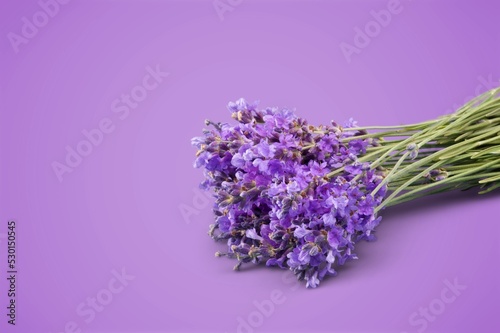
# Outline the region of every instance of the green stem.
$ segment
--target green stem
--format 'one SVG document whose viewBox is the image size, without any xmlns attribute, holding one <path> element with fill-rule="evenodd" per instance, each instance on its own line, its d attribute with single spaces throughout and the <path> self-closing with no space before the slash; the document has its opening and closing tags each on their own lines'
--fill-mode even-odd
<svg viewBox="0 0 500 333">
<path fill-rule="evenodd" d="M 359 158 L 359 162 L 369 162 L 372 169 L 382 167 L 385 172 L 385 178 L 371 193 L 375 194 L 386 184 L 390 195 L 377 207 L 375 211 L 423 196 L 453 190 L 459 188 L 464 189 L 480 186 L 489 186 L 479 193 L 484 193 L 500 187 L 500 106 L 499 87 L 483 94 L 471 100 L 454 113 L 435 120 L 404 126 L 375 126 L 346 128 L 342 130 L 363 132 L 343 140 L 344 143 L 357 139 L 375 138 L 380 145 L 368 149 L 366 154 Z M 438 169 L 435 173 L 445 175 L 433 182 L 425 177 L 430 172 Z M 410 153 L 407 149 L 419 149 L 419 153 L 414 161 L 407 160 Z M 329 173 L 330 177 L 342 172 L 344 167 Z M 367 129 L 379 132 L 366 133 Z M 353 180 L 359 179 L 360 175 Z"/>
</svg>

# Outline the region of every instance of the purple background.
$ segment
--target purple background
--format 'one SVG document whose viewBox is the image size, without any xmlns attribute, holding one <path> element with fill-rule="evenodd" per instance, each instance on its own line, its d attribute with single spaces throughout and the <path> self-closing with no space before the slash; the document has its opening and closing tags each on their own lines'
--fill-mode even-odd
<svg viewBox="0 0 500 333">
<path fill-rule="evenodd" d="M 10 31 L 20 35 L 24 16 L 30 19 L 40 8 L 36 1 L 1 2 L 1 166 L 0 261 L 1 329 L 11 332 L 64 332 L 66 323 L 74 322 L 82 332 L 237 332 L 238 317 L 246 318 L 257 310 L 253 302 L 269 300 L 272 289 L 280 290 L 285 300 L 252 332 L 417 332 L 420 327 L 409 324 L 411 314 L 439 299 L 446 279 L 468 286 L 424 331 L 429 332 L 500 332 L 498 311 L 500 236 L 498 193 L 478 198 L 472 191 L 422 200 L 385 211 L 377 242 L 358 244 L 359 260 L 344 267 L 337 278 L 329 279 L 314 291 L 285 282 L 283 272 L 246 266 L 243 272 L 232 272 L 233 261 L 214 258 L 214 252 L 225 247 L 212 241 L 206 233 L 212 217 L 208 204 L 193 206 L 194 189 L 202 178 L 200 171 L 192 168 L 195 150 L 190 146 L 190 138 L 200 134 L 204 119 L 229 120 L 226 102 L 242 97 L 261 100 L 261 106 L 289 106 L 315 124 L 355 117 L 362 125 L 388 125 L 422 121 L 442 115 L 477 93 L 500 82 L 498 7 L 495 1 L 401 1 L 402 11 L 347 63 L 339 45 L 343 42 L 353 44 L 356 29 L 373 20 L 370 11 L 386 9 L 388 1 L 238 1 L 220 19 L 211 1 L 74 1 L 59 7 L 59 12 L 15 53 L 7 35 Z M 110 118 L 116 128 L 60 183 L 51 166 L 54 161 L 64 163 L 67 145 L 74 149 L 85 138 L 81 131 L 95 129 L 103 118 Z M 16 328 L 6 325 L 6 225 L 9 218 L 18 223 L 18 304 Z M 123 121 L 111 110 L 111 102 L 141 83 L 148 65 L 170 73 Z M 123 269 L 135 278 L 87 324 L 76 312 L 78 305 L 106 288 L 113 277 L 111 271 Z M 185 220 L 179 208 L 189 206 L 198 213 Z"/>
</svg>

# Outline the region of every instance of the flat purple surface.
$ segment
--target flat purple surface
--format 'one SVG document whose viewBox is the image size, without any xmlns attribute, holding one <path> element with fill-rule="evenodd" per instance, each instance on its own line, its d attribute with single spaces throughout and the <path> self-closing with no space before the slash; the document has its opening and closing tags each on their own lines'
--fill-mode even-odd
<svg viewBox="0 0 500 333">
<path fill-rule="evenodd" d="M 193 191 L 202 178 L 200 170 L 192 169 L 195 151 L 190 145 L 190 138 L 200 134 L 205 118 L 229 122 L 226 102 L 242 97 L 261 100 L 261 106 L 289 106 L 314 124 L 353 117 L 363 125 L 393 125 L 422 121 L 444 115 L 473 95 L 500 84 L 500 33 L 498 27 L 498 4 L 493 1 L 403 1 L 396 7 L 392 1 L 256 1 L 220 0 L 220 17 L 211 1 L 73 1 L 46 9 L 52 16 L 41 14 L 38 1 L 0 2 L 1 91 L 0 140 L 1 153 L 0 220 L 0 331 L 5 332 L 383 332 L 500 332 L 498 301 L 500 294 L 500 242 L 499 193 L 479 197 L 470 191 L 421 200 L 384 211 L 377 242 L 358 244 L 359 260 L 351 263 L 314 291 L 295 285 L 283 271 L 247 266 L 240 272 L 232 272 L 233 261 L 214 257 L 214 252 L 225 247 L 206 236 L 212 219 L 210 205 Z M 17 325 L 7 325 L 7 220 L 17 221 Z M 67 166 L 67 148 L 87 153 L 80 161 L 73 156 L 73 166 Z M 373 17 L 390 6 L 392 17 L 378 15 L 381 25 Z M 85 130 L 95 134 L 92 146 L 85 143 Z M 137 98 L 128 105 L 121 98 L 132 93 Z M 359 37 L 357 28 L 370 30 L 368 38 Z M 53 166 L 66 166 L 59 179 Z M 146 68 L 170 74 L 151 76 Z M 101 127 L 109 132 L 101 135 L 92 130 Z M 348 43 L 352 54 L 343 54 Z M 117 279 L 123 269 L 128 277 Z"/>
</svg>

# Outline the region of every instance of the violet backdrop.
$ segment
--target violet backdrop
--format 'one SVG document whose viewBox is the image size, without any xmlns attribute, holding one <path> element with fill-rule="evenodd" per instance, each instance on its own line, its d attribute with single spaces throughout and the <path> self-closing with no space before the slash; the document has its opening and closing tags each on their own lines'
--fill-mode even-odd
<svg viewBox="0 0 500 333">
<path fill-rule="evenodd" d="M 390 1 L 273 1 L 265 0 L 177 1 L 71 1 L 66 4 L 43 0 L 50 15 L 36 14 L 42 10 L 36 0 L 1 1 L 1 76 L 0 296 L 0 328 L 7 332 L 406 332 L 499 332 L 500 324 L 498 309 L 500 270 L 499 191 L 480 198 L 470 191 L 420 200 L 384 211 L 377 242 L 357 244 L 359 257 L 313 291 L 297 286 L 280 270 L 246 266 L 241 273 L 232 271 L 233 261 L 214 257 L 215 250 L 226 248 L 206 235 L 212 216 L 209 203 L 193 190 L 202 179 L 201 171 L 192 168 L 195 150 L 190 145 L 190 137 L 200 135 L 204 120 L 229 121 L 227 102 L 242 97 L 261 100 L 261 106 L 290 106 L 314 125 L 353 117 L 363 125 L 393 125 L 423 121 L 446 114 L 472 96 L 500 84 L 500 31 L 498 27 L 498 2 L 482 0 Z M 18 276 L 15 326 L 7 325 L 6 237 L 8 219 L 17 221 Z M 67 146 L 89 153 L 71 166 L 66 165 Z M 109 132 L 94 136 L 95 145 L 87 146 L 83 132 L 102 127 Z M 53 168 L 65 164 L 65 172 L 58 178 Z M 122 95 L 133 93 L 137 101 L 122 101 Z M 450 290 L 455 280 L 466 289 Z M 272 291 L 280 295 L 279 302 L 272 303 Z M 356 28 L 369 31 L 364 39 Z M 97 297 L 95 308 L 86 302 Z M 116 278 L 124 269 L 126 278 Z"/>
</svg>

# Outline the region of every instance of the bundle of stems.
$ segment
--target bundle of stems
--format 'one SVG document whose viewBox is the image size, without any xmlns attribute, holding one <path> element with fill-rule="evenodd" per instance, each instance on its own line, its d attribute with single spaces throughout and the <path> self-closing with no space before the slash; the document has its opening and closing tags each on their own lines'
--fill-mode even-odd
<svg viewBox="0 0 500 333">
<path fill-rule="evenodd" d="M 342 139 L 346 142 L 362 138 L 375 138 L 379 145 L 369 147 L 366 154 L 359 158 L 359 162 L 370 162 L 371 168 L 384 171 L 385 179 L 372 193 L 374 194 L 387 184 L 389 193 L 382 203 L 376 208 L 376 212 L 384 208 L 432 194 L 459 189 L 464 190 L 480 186 L 480 194 L 484 194 L 500 187 L 500 87 L 489 91 L 473 99 L 454 113 L 433 120 L 415 124 L 399 126 L 375 126 L 344 128 L 344 131 L 354 131 L 360 134 Z M 342 172 L 343 167 L 331 172 L 328 176 L 332 177 Z"/>
<path fill-rule="evenodd" d="M 337 268 L 349 260 L 356 259 L 355 244 L 361 240 L 373 240 L 375 228 L 381 222 L 381 209 L 437 193 L 474 188 L 479 188 L 479 193 L 487 193 L 500 187 L 500 87 L 476 97 L 455 112 L 437 119 L 411 125 L 358 127 L 352 120 L 342 127 L 332 120 L 331 125 L 313 126 L 287 109 L 271 108 L 261 110 L 241 99 L 227 106 L 237 124 L 205 122 L 214 128 L 204 130 L 204 136 L 193 138 L 192 142 L 198 149 L 194 167 L 203 167 L 205 176 L 202 187 L 212 191 L 216 200 L 214 206 L 214 221 L 208 233 L 216 240 L 227 241 L 228 251 L 215 254 L 238 260 L 235 270 L 245 263 L 259 263 L 289 269 L 310 288 L 316 288 L 325 277 L 337 275 Z"/>
</svg>

